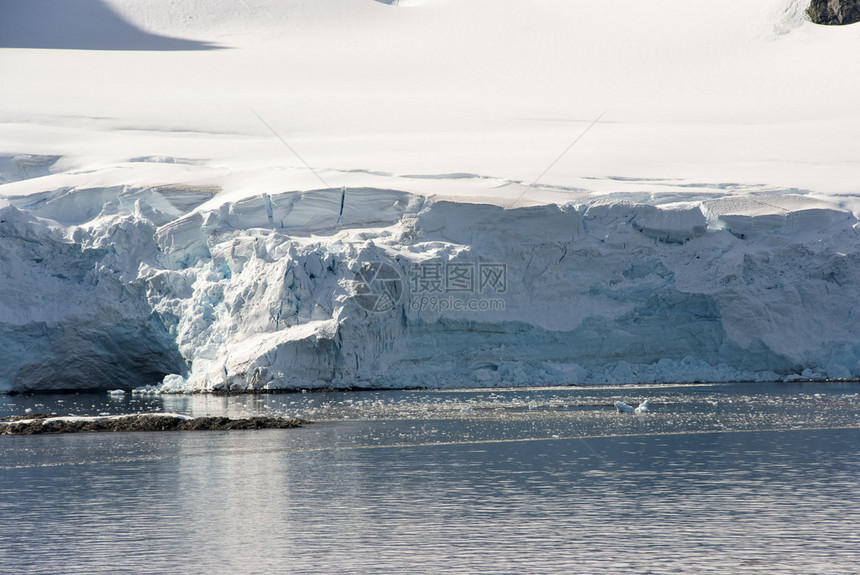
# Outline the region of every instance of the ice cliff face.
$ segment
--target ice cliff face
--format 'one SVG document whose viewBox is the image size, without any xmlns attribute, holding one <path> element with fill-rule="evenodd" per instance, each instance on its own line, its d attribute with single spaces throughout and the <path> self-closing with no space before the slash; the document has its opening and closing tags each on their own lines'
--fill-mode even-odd
<svg viewBox="0 0 860 575">
<path fill-rule="evenodd" d="M 573 204 L 512 207 L 426 198 L 397 191 L 371 188 L 265 194 L 217 204 L 207 189 L 120 187 L 13 197 L 0 209 L 0 344 L 4 366 L 0 390 L 18 390 L 159 385 L 165 391 L 319 387 L 496 385 L 763 379 L 774 380 L 797 376 L 839 378 L 860 377 L 860 225 L 849 210 L 786 192 L 656 205 L 604 198 Z"/>
<path fill-rule="evenodd" d="M 119 381 L 129 386 L 149 384 L 167 372 L 184 370 L 184 364 L 167 330 L 146 300 L 147 284 L 138 276 L 137 267 L 157 252 L 153 239 L 154 226 L 151 222 L 128 214 L 103 215 L 92 221 L 90 227 L 77 228 L 71 237 L 65 237 L 58 227 L 8 205 L 0 210 L 0 346 L 4 369 L 0 379 L 0 390 L 89 388 L 110 387 Z"/>
</svg>

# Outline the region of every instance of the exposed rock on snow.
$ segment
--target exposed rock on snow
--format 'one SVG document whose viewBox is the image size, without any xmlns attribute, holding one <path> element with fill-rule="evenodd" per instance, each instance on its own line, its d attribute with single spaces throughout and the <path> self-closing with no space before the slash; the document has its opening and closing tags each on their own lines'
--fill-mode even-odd
<svg viewBox="0 0 860 575">
<path fill-rule="evenodd" d="M 807 11 L 812 21 L 819 24 L 834 25 L 845 25 L 860 22 L 860 0 L 812 0 Z"/>
</svg>

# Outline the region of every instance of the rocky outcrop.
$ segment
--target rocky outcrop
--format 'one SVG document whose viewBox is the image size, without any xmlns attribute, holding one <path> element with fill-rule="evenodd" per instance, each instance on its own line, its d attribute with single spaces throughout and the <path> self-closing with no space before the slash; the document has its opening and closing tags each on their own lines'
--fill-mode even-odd
<svg viewBox="0 0 860 575">
<path fill-rule="evenodd" d="M 813 22 L 820 24 L 831 25 L 845 25 L 860 22 L 860 0 L 812 0 L 807 12 Z"/>
<path fill-rule="evenodd" d="M 49 433 L 102 432 L 197 431 L 222 430 L 279 429 L 299 427 L 310 422 L 299 419 L 288 419 L 272 417 L 252 417 L 241 419 L 231 419 L 224 417 L 200 417 L 194 418 L 169 414 L 142 414 L 108 417 L 58 417 L 41 414 L 23 416 L 14 416 L 0 421 L 0 435 L 27 435 Z"/>
</svg>

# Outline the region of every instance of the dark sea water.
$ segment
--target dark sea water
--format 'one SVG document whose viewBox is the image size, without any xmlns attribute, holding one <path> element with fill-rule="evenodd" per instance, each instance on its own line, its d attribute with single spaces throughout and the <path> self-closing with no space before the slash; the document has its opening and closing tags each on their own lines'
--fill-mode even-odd
<svg viewBox="0 0 860 575">
<path fill-rule="evenodd" d="M 259 413 L 306 417 L 317 422 L 302 429 L 250 431 L 0 436 L 0 573 L 860 573 L 860 384 L 735 385 L 372 392 L 229 397 L 185 396 L 111 399 L 104 395 L 0 397 L 0 415 L 34 411 L 85 414 L 157 411 L 239 416 Z M 610 405 L 617 399 L 633 404 L 650 397 L 652 412 L 639 416 L 620 414 Z"/>
</svg>

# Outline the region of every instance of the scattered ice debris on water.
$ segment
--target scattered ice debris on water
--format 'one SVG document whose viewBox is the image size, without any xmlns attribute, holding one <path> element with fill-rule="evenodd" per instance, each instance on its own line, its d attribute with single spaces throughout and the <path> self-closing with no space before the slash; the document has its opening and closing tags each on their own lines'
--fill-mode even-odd
<svg viewBox="0 0 860 575">
<path fill-rule="evenodd" d="M 132 392 L 133 395 L 160 395 L 161 391 L 158 386 L 150 385 L 146 385 L 133 389 Z"/>
<path fill-rule="evenodd" d="M 621 401 L 616 401 L 614 404 L 618 413 L 623 413 L 634 414 L 639 415 L 640 414 L 649 412 L 649 400 L 646 399 L 642 402 L 635 408 Z"/>
<path fill-rule="evenodd" d="M 528 404 L 528 408 L 529 410 L 533 410 L 537 409 L 538 405 L 534 402 L 532 402 Z"/>
</svg>

